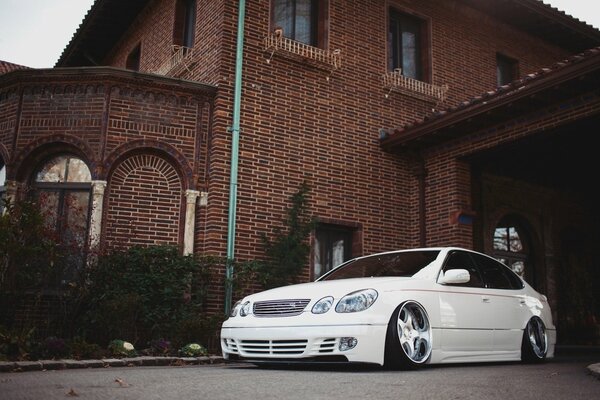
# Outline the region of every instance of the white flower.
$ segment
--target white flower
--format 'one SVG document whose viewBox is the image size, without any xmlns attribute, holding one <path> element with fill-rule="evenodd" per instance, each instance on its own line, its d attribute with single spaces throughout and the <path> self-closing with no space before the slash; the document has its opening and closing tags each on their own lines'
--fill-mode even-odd
<svg viewBox="0 0 600 400">
<path fill-rule="evenodd" d="M 123 342 L 123 348 L 128 351 L 132 351 L 134 350 L 134 346 L 131 343 L 127 342 Z"/>
<path fill-rule="evenodd" d="M 199 350 L 201 348 L 199 344 L 194 343 L 189 345 L 189 348 L 193 350 Z"/>
</svg>

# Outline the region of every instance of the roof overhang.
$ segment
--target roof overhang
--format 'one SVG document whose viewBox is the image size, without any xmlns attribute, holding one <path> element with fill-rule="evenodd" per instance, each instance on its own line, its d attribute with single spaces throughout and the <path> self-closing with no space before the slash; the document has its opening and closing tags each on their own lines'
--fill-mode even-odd
<svg viewBox="0 0 600 400">
<path fill-rule="evenodd" d="M 600 95 L 600 48 L 596 48 L 537 73 L 529 75 L 522 79 L 444 111 L 439 112 L 413 124 L 405 125 L 382 139 L 380 143 L 383 149 L 390 152 L 401 152 L 408 149 L 416 150 L 439 144 L 466 134 L 492 127 L 506 121 L 518 120 L 519 116 L 523 116 L 589 93 Z"/>
<path fill-rule="evenodd" d="M 557 45 L 574 53 L 600 45 L 600 30 L 576 19 L 538 0 L 461 0 L 467 5 L 497 18 L 520 29 Z M 68 67 L 101 65 L 106 57 L 150 0 L 96 0 L 95 2 L 57 62 L 55 67 Z"/>
<path fill-rule="evenodd" d="M 56 63 L 55 67 L 69 67 L 102 65 L 104 59 L 123 35 L 150 0 L 96 0 Z"/>
<path fill-rule="evenodd" d="M 14 84 L 46 82 L 70 81 L 77 82 L 121 82 L 129 84 L 137 84 L 164 90 L 171 92 L 186 93 L 192 96 L 214 97 L 217 91 L 216 86 L 180 79 L 111 67 L 81 67 L 77 68 L 28 69 L 15 70 L 0 76 L 0 88 L 9 86 Z"/>
</svg>

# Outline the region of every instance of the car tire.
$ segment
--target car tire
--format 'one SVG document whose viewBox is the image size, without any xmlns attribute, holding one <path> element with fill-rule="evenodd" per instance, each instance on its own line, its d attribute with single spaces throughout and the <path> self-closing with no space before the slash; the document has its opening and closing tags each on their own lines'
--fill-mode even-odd
<svg viewBox="0 0 600 400">
<path fill-rule="evenodd" d="M 390 319 L 388 326 L 386 338 L 384 365 L 388 368 L 397 369 L 415 369 L 421 367 L 429 361 L 431 355 L 432 345 L 432 330 L 427 313 L 423 306 L 414 301 L 406 301 L 397 307 Z"/>
<path fill-rule="evenodd" d="M 536 316 L 531 318 L 524 330 L 523 334 L 521 350 L 521 358 L 523 362 L 530 363 L 536 363 L 543 362 L 546 358 L 548 347 L 547 336 L 545 326 L 543 322 L 539 317 Z"/>
</svg>

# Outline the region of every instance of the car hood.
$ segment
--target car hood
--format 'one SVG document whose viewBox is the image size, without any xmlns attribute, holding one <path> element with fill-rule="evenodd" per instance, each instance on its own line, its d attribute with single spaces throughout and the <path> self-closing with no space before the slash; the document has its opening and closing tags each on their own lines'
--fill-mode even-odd
<svg viewBox="0 0 600 400">
<path fill-rule="evenodd" d="M 399 277 L 371 277 L 369 278 L 361 278 L 343 279 L 327 281 L 321 281 L 285 286 L 264 291 L 246 297 L 245 299 L 253 302 L 280 299 L 311 299 L 319 296 L 323 297 L 328 296 L 332 296 L 337 299 L 357 290 L 368 289 L 373 289 L 381 291 L 400 289 L 415 279 L 411 278 Z"/>
</svg>

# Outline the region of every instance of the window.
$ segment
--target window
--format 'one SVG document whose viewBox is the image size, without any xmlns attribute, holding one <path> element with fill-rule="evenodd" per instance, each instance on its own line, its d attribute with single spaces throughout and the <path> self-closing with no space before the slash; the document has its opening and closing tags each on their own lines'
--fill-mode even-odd
<svg viewBox="0 0 600 400">
<path fill-rule="evenodd" d="M 313 265 L 314 279 L 318 278 L 322 275 L 345 261 L 349 260 L 352 256 L 352 244 L 353 230 L 344 227 L 332 225 L 320 225 L 316 230 L 315 235 Z"/>
<path fill-rule="evenodd" d="M 89 168 L 81 159 L 68 155 L 61 155 L 50 160 L 41 166 L 33 177 L 32 188 L 48 225 L 56 234 L 61 244 L 69 249 L 67 275 L 62 279 L 69 280 L 73 278 L 78 268 L 82 267 L 85 260 L 85 251 L 87 239 L 90 206 L 91 176 Z"/>
<path fill-rule="evenodd" d="M 129 54 L 127 57 L 126 62 L 126 69 L 132 70 L 135 71 L 139 71 L 140 67 L 141 47 L 139 43 Z"/>
<path fill-rule="evenodd" d="M 324 48 L 326 39 L 326 24 L 328 5 L 328 1 L 310 0 L 272 0 L 272 25 L 274 29 L 281 29 L 283 36 L 316 47 Z"/>
<path fill-rule="evenodd" d="M 518 68 L 518 61 L 500 54 L 496 54 L 497 70 L 497 86 L 502 86 L 507 84 L 517 79 L 519 75 Z"/>
<path fill-rule="evenodd" d="M 5 201 L 6 191 L 5 185 L 6 177 L 6 167 L 7 166 L 3 165 L 0 169 L 0 215 L 4 213 L 5 204 L 4 199 Z"/>
<path fill-rule="evenodd" d="M 388 53 L 388 69 L 392 71 L 400 69 L 403 76 L 422 81 L 429 82 L 428 70 L 429 66 L 428 54 L 429 48 L 428 42 L 427 25 L 425 21 L 419 18 L 390 9 L 389 14 Z"/>
<path fill-rule="evenodd" d="M 482 287 L 485 287 L 479 271 L 475 265 L 474 262 L 469 253 L 462 251 L 452 251 L 447 257 L 444 263 L 443 271 L 445 272 L 449 270 L 458 269 L 464 269 L 468 271 L 470 275 L 470 281 L 463 284 L 453 284 L 453 286 Z"/>
<path fill-rule="evenodd" d="M 520 278 L 505 266 L 492 258 L 477 254 L 472 255 L 477 266 L 481 272 L 486 288 L 499 289 L 522 289 L 524 286 Z"/>
<path fill-rule="evenodd" d="M 494 232 L 493 243 L 494 257 L 511 268 L 515 273 L 524 278 L 533 271 L 528 271 L 528 262 L 529 258 L 528 249 L 525 232 L 515 217 L 508 216 L 502 219 L 499 223 Z M 529 276 L 529 280 L 533 277 Z"/>
<path fill-rule="evenodd" d="M 176 0 L 175 21 L 173 35 L 173 44 L 190 48 L 194 47 L 194 41 L 196 17 L 196 0 Z"/>
</svg>

